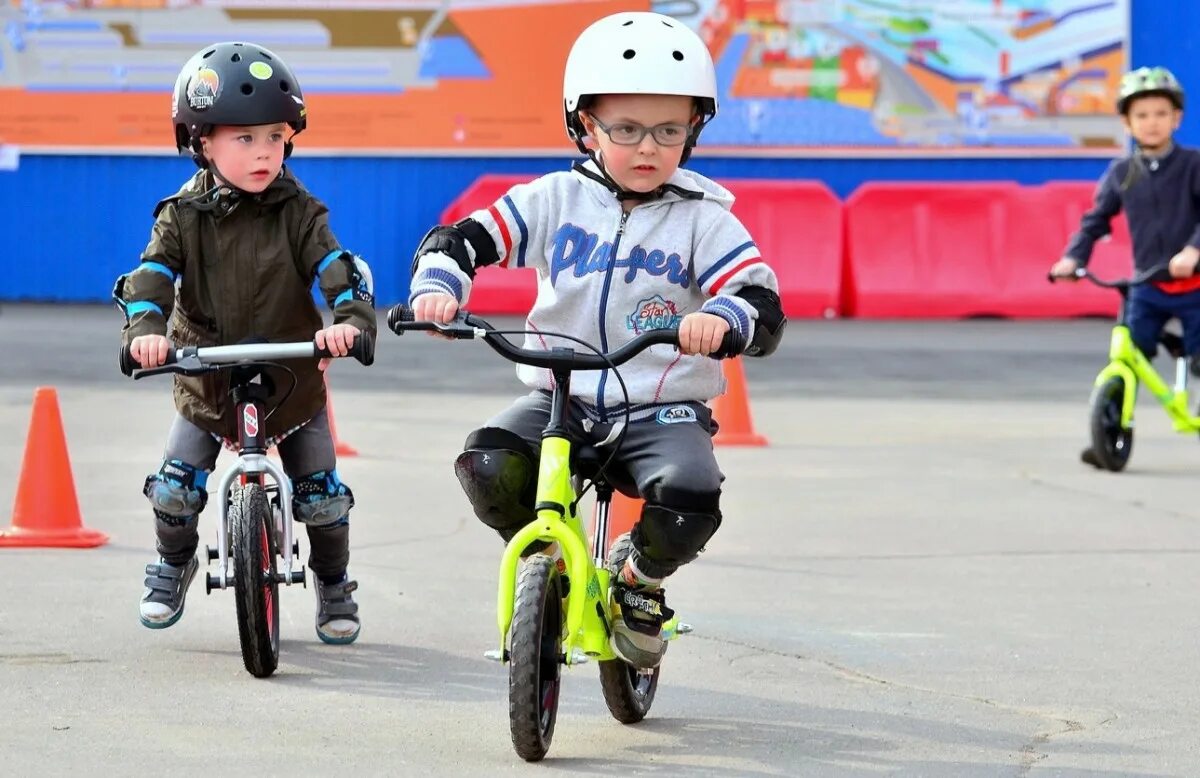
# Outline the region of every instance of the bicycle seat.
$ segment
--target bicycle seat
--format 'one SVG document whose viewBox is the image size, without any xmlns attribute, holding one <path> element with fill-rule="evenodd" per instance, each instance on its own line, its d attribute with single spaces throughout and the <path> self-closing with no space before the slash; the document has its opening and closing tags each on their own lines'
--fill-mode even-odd
<svg viewBox="0 0 1200 778">
<path fill-rule="evenodd" d="M 618 461 L 609 466 L 603 479 L 596 478 L 601 467 L 612 453 L 610 449 L 601 449 L 590 445 L 574 444 L 572 451 L 572 469 L 575 474 L 585 479 L 607 483 L 625 495 L 636 498 L 639 496 L 636 485 L 626 469 Z"/>
<path fill-rule="evenodd" d="M 1185 354 L 1183 340 L 1178 334 L 1164 330 L 1159 337 L 1160 344 L 1165 348 L 1172 358 L 1182 358 Z"/>
</svg>

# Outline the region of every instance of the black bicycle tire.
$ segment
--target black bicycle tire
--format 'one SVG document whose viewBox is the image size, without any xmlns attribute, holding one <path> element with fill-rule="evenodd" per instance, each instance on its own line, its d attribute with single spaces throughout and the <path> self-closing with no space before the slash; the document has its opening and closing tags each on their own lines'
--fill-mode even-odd
<svg viewBox="0 0 1200 778">
<path fill-rule="evenodd" d="M 513 745 L 518 755 L 526 761 L 539 761 L 547 754 L 553 738 L 561 686 L 562 635 L 564 616 L 558 570 L 553 560 L 542 555 L 534 555 L 525 562 L 519 576 L 515 597 L 514 616 L 510 630 L 509 669 L 509 718 Z M 552 702 L 547 709 L 546 702 L 548 692 L 552 695 Z"/>
<path fill-rule="evenodd" d="M 650 671 L 643 671 L 630 665 L 620 658 L 599 661 L 600 678 L 604 699 L 611 714 L 619 723 L 632 724 L 642 721 L 651 709 L 657 688 L 662 665 Z M 633 541 L 626 535 L 618 539 L 608 553 L 609 559 L 624 560 L 628 555 Z"/>
<path fill-rule="evenodd" d="M 233 488 L 229 511 L 229 521 L 234 561 L 234 577 L 239 636 L 244 666 L 254 677 L 268 678 L 277 668 L 279 655 L 279 627 L 278 582 L 275 577 L 277 552 L 273 528 L 273 516 L 265 490 L 258 484 L 248 484 Z"/>
<path fill-rule="evenodd" d="M 1134 432 L 1132 428 L 1120 429 L 1121 407 L 1126 389 L 1124 380 L 1118 376 L 1112 376 L 1102 384 L 1096 387 L 1092 394 L 1089 416 L 1093 452 L 1103 468 L 1113 472 L 1119 472 L 1125 468 L 1132 454 Z"/>
</svg>

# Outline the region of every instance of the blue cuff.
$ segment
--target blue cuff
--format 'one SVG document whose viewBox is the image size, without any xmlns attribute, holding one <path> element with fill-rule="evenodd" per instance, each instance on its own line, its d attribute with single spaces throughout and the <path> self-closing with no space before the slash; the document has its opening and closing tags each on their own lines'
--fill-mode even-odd
<svg viewBox="0 0 1200 778">
<path fill-rule="evenodd" d="M 140 266 L 139 269 L 145 268 L 162 274 L 168 277 L 173 282 L 176 280 L 177 276 L 169 267 L 160 263 L 151 261 L 143 261 Z"/>
<path fill-rule="evenodd" d="M 342 249 L 336 249 L 327 254 L 318 265 L 314 275 L 318 277 L 335 261 L 342 255 L 343 251 Z"/>
<path fill-rule="evenodd" d="M 131 319 L 135 314 L 143 312 L 154 312 L 163 317 L 163 312 L 160 306 L 150 301 L 136 301 L 125 304 L 125 311 L 127 318 Z"/>
<path fill-rule="evenodd" d="M 738 330 L 743 338 L 748 340 L 750 336 L 751 324 L 750 318 L 742 308 L 735 303 L 720 297 L 715 297 L 707 301 L 701 308 L 701 312 L 716 315 L 725 319 L 733 329 Z"/>
<path fill-rule="evenodd" d="M 439 268 L 428 268 L 418 273 L 412 286 L 409 299 L 410 303 L 419 295 L 434 292 L 443 292 L 452 296 L 461 303 L 463 296 L 463 287 L 461 282 L 452 272 Z"/>
</svg>

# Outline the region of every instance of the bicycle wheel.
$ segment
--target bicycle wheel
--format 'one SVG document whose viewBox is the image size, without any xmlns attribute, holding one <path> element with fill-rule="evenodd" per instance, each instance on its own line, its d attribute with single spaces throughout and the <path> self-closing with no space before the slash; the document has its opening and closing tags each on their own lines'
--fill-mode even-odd
<svg viewBox="0 0 1200 778">
<path fill-rule="evenodd" d="M 556 720 L 561 683 L 562 630 L 564 618 L 560 576 L 554 561 L 542 555 L 534 555 L 526 561 L 518 579 L 514 616 L 510 632 L 509 680 L 509 710 L 512 741 L 517 754 L 526 761 L 537 761 L 543 758 L 550 747 Z"/>
<path fill-rule="evenodd" d="M 632 724 L 641 721 L 649 713 L 657 688 L 661 666 L 645 670 L 634 667 L 619 658 L 599 661 L 600 677 L 604 699 L 611 714 L 618 721 L 625 724 Z M 632 549 L 632 541 L 626 534 L 614 544 L 609 554 L 610 560 L 617 560 L 622 564 Z"/>
<path fill-rule="evenodd" d="M 1122 407 L 1125 395 L 1125 382 L 1120 378 L 1115 376 L 1108 379 L 1094 390 L 1091 401 L 1090 424 L 1093 451 L 1101 465 L 1109 471 L 1118 472 L 1124 469 L 1131 455 L 1133 442 L 1133 429 L 1123 428 L 1121 424 Z"/>
<path fill-rule="evenodd" d="M 264 488 L 256 483 L 235 487 L 232 491 L 229 518 L 234 564 L 234 576 L 239 635 L 245 668 L 256 677 L 269 677 L 277 668 L 279 652 L 279 617 L 277 605 L 278 585 L 276 578 L 276 546 L 272 512 Z"/>
</svg>

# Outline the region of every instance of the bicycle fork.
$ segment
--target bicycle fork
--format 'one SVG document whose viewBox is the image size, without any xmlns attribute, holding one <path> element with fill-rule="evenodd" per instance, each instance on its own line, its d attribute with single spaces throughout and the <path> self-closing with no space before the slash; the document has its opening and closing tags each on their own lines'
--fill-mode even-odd
<svg viewBox="0 0 1200 778">
<path fill-rule="evenodd" d="M 579 647 L 586 656 L 606 656 L 611 652 L 608 643 L 609 628 L 604 607 L 608 572 L 590 564 L 581 521 L 573 504 L 574 496 L 570 486 L 570 442 L 561 438 L 544 438 L 538 485 L 537 518 L 518 531 L 506 547 L 500 566 L 500 578 L 497 596 L 497 619 L 500 635 L 500 658 L 507 660 L 507 638 L 513 619 L 517 577 L 523 551 L 533 542 L 542 541 L 558 543 L 566 565 L 571 587 L 567 599 L 567 622 L 563 648 L 566 664 L 576 663 L 575 649 Z"/>
<path fill-rule="evenodd" d="M 1131 429 L 1134 425 L 1134 411 L 1138 385 L 1143 385 L 1160 403 L 1171 420 L 1175 430 L 1179 432 L 1194 431 L 1196 427 L 1188 408 L 1188 359 L 1176 358 L 1174 386 L 1168 385 L 1161 377 L 1141 351 L 1134 346 L 1126 328 L 1118 327 L 1114 332 L 1110 349 L 1110 364 L 1104 368 L 1096 378 L 1095 386 L 1099 387 L 1115 376 L 1123 381 L 1125 388 L 1122 405 L 1121 422 L 1122 429 Z"/>
<path fill-rule="evenodd" d="M 283 570 L 276 574 L 277 580 L 288 585 L 305 582 L 304 569 L 293 570 L 293 559 L 299 552 L 294 537 L 291 509 L 292 501 L 291 481 L 281 467 L 266 456 L 266 438 L 259 420 L 263 417 L 261 404 L 250 396 L 241 398 L 236 407 L 239 439 L 239 457 L 235 464 L 222 476 L 218 492 L 222 497 L 220 504 L 220 515 L 217 525 L 217 549 L 206 548 L 208 562 L 218 561 L 217 574 L 208 573 L 206 577 L 206 594 L 215 588 L 226 589 L 234 583 L 229 556 L 229 526 L 228 521 L 229 497 L 235 478 L 243 484 L 253 482 L 262 483 L 264 474 L 274 481 L 277 491 L 280 527 L 273 526 L 270 531 L 282 534 L 277 552 L 283 557 Z M 272 524 L 276 523 L 275 511 L 272 511 Z"/>
</svg>

